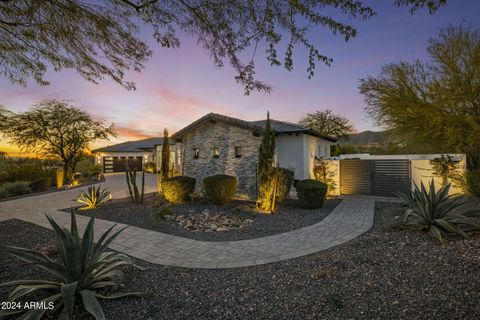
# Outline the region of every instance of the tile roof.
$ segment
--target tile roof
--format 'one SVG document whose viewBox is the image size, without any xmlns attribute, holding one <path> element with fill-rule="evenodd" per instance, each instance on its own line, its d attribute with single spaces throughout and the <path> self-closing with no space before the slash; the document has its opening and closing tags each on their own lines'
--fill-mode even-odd
<svg viewBox="0 0 480 320">
<path fill-rule="evenodd" d="M 214 113 L 210 113 L 197 120 L 175 133 L 171 138 L 180 138 L 186 132 L 193 129 L 207 120 L 219 120 L 248 129 L 255 132 L 261 133 L 267 120 L 251 121 L 247 121 L 236 118 Z M 272 128 L 278 133 L 303 133 L 325 139 L 334 142 L 338 140 L 336 138 L 324 135 L 316 131 L 300 125 L 292 123 L 271 119 Z"/>
<path fill-rule="evenodd" d="M 155 138 L 150 138 L 134 141 L 129 141 L 109 146 L 92 150 L 94 152 L 142 152 L 149 151 L 153 150 L 155 146 L 163 143 L 163 137 L 153 137 Z"/>
</svg>

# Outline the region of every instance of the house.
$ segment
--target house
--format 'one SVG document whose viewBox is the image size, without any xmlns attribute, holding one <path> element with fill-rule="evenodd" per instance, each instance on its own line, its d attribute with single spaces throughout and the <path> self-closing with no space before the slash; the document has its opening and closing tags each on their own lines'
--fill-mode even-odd
<svg viewBox="0 0 480 320">
<path fill-rule="evenodd" d="M 209 113 L 178 131 L 170 139 L 171 162 L 174 170 L 179 174 L 195 177 L 197 181 L 196 191 L 201 191 L 203 178 L 216 174 L 226 174 L 236 176 L 238 180 L 238 192 L 249 197 L 256 196 L 256 177 L 259 148 L 266 120 L 252 121 L 247 121 L 215 113 Z M 323 135 L 311 129 L 295 124 L 271 119 L 271 125 L 276 134 L 276 161 L 279 166 L 292 169 L 295 173 L 295 179 L 313 178 L 313 169 L 315 157 L 330 157 L 330 145 L 337 143 L 335 138 Z M 140 171 L 146 162 L 153 161 L 160 169 L 163 138 L 152 138 L 137 141 L 131 141 L 93 150 L 96 155 L 96 163 L 101 164 L 105 172 L 121 172 L 125 170 L 125 160 L 129 158 L 129 165 Z"/>
<path fill-rule="evenodd" d="M 95 155 L 95 163 L 101 165 L 104 173 L 120 172 L 124 172 L 126 160 L 128 159 L 129 166 L 133 169 L 138 171 L 142 170 L 145 163 L 148 162 L 156 162 L 158 158 L 156 154 L 157 145 L 163 145 L 163 138 L 158 137 L 157 137 L 133 141 L 129 141 L 93 150 L 92 151 Z"/>
<path fill-rule="evenodd" d="M 238 177 L 238 193 L 253 197 L 256 193 L 256 177 L 259 147 L 262 133 L 266 120 L 254 121 L 247 121 L 219 114 L 210 113 L 201 118 L 175 133 L 171 138 L 175 143 L 175 159 L 179 170 L 184 175 L 191 176 L 197 178 L 197 191 L 201 191 L 201 181 L 207 176 L 217 174 L 228 174 Z M 296 179 L 312 178 L 315 157 L 330 157 L 330 145 L 336 144 L 336 139 L 300 125 L 271 119 L 271 125 L 276 134 L 276 161 L 279 166 L 294 170 Z"/>
</svg>

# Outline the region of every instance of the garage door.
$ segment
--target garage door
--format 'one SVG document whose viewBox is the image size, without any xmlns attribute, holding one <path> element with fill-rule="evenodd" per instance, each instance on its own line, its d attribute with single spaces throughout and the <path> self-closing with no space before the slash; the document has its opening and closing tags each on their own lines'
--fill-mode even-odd
<svg viewBox="0 0 480 320">
<path fill-rule="evenodd" d="M 411 179 L 410 174 L 410 161 L 402 159 L 398 160 L 356 160 L 340 160 L 340 188 L 342 194 L 374 195 L 377 196 L 396 196 L 397 192 L 408 193 L 410 190 Z"/>
<path fill-rule="evenodd" d="M 141 171 L 143 168 L 143 157 L 104 157 L 104 173 L 119 172 L 125 172 L 125 166 L 128 159 L 128 164 L 131 169 L 137 171 Z"/>
</svg>

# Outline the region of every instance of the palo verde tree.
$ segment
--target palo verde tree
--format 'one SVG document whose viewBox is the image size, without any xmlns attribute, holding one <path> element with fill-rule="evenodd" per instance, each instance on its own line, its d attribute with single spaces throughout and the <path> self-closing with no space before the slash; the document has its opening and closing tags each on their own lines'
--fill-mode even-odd
<svg viewBox="0 0 480 320">
<path fill-rule="evenodd" d="M 340 115 L 336 114 L 330 109 L 326 109 L 325 111 L 317 111 L 313 113 L 307 113 L 299 122 L 299 124 L 317 131 L 325 135 L 333 137 L 343 137 L 349 134 L 354 132 L 354 128 L 348 119 Z"/>
<path fill-rule="evenodd" d="M 405 62 L 390 64 L 383 67 L 379 75 L 360 80 L 360 89 L 367 103 L 366 111 L 379 125 L 392 128 L 407 141 L 414 141 L 417 145 L 434 146 L 437 152 L 458 152 L 467 154 L 467 167 L 471 170 L 480 170 L 480 105 L 480 30 L 468 25 L 462 24 L 458 26 L 448 26 L 441 29 L 435 37 L 429 40 L 427 51 L 431 60 L 427 62 L 417 61 L 413 63 Z"/>
<path fill-rule="evenodd" d="M 123 78 L 127 70 L 140 71 L 151 54 L 146 42 L 140 38 L 140 26 L 145 24 L 151 27 L 155 39 L 163 48 L 173 48 L 181 46 L 178 34 L 189 34 L 196 37 L 197 41 L 212 58 L 215 66 L 221 67 L 228 62 L 236 72 L 235 80 L 243 85 L 247 94 L 252 90 L 270 91 L 270 86 L 255 79 L 255 53 L 264 51 L 267 62 L 273 66 L 282 66 L 289 71 L 293 69 L 294 48 L 303 47 L 307 52 L 307 73 L 309 77 L 313 76 L 317 61 L 329 65 L 334 61 L 320 52 L 311 36 L 316 35 L 311 29 L 325 28 L 347 40 L 357 35 L 357 30 L 351 25 L 340 22 L 349 18 L 369 19 L 376 12 L 361 1 L 347 0 L 246 1 L 242 0 L 221 1 L 205 0 L 105 0 L 91 1 L 69 0 L 43 1 L 29 0 L 0 0 L 0 44 L 0 56 L 1 74 L 14 84 L 25 85 L 30 77 L 43 86 L 49 83 L 45 78 L 47 66 L 52 66 L 54 70 L 73 69 L 86 79 L 95 83 L 107 76 L 130 90 L 135 88 L 135 84 Z M 432 14 L 448 0 L 391 0 L 394 5 L 408 7 L 411 13 L 426 6 Z M 277 50 L 285 47 L 282 58 Z"/>
<path fill-rule="evenodd" d="M 99 140 L 108 140 L 110 136 L 116 136 L 113 125 L 106 127 L 100 122 L 92 119 L 89 114 L 71 105 L 64 101 L 50 100 L 46 100 L 35 106 L 30 110 L 26 112 L 16 113 L 10 112 L 0 126 L 0 132 L 4 134 L 12 143 L 25 150 L 42 154 L 46 156 L 61 159 L 65 170 L 70 176 L 79 160 L 92 143 Z"/>
<path fill-rule="evenodd" d="M 271 128 L 270 115 L 267 111 L 267 120 L 263 130 L 261 143 L 259 149 L 259 159 L 257 172 L 258 188 L 257 209 L 264 212 L 269 213 L 273 212 L 275 197 L 276 180 L 275 159 L 275 131 Z"/>
<path fill-rule="evenodd" d="M 167 179 L 169 175 L 170 167 L 170 148 L 169 137 L 167 128 L 165 128 L 164 131 L 162 147 L 161 158 L 161 176 L 162 180 Z"/>
</svg>

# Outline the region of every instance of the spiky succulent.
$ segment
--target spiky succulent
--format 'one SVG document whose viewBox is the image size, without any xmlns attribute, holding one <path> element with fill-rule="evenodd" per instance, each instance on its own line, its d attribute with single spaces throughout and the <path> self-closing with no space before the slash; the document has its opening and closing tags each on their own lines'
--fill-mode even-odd
<svg viewBox="0 0 480 320">
<path fill-rule="evenodd" d="M 468 202 L 464 197 L 456 195 L 449 195 L 450 183 L 436 191 L 434 180 L 432 179 L 429 186 L 429 191 L 422 182 L 420 189 L 416 184 L 414 191 L 409 194 L 399 194 L 402 201 L 408 208 L 405 213 L 404 218 L 405 223 L 417 226 L 424 230 L 428 230 L 431 235 L 441 241 L 444 234 L 456 234 L 461 236 L 467 238 L 468 234 L 461 228 L 465 226 L 471 226 L 476 228 L 480 227 L 477 223 L 470 218 L 480 216 L 480 210 L 474 209 L 460 212 L 456 209 Z"/>
<path fill-rule="evenodd" d="M 120 293 L 105 295 L 98 291 L 107 289 L 115 290 L 121 287 L 125 277 L 123 272 L 117 268 L 127 265 L 142 269 L 132 263 L 129 257 L 123 254 L 107 251 L 107 246 L 126 228 L 113 232 L 115 225 L 106 231 L 95 244 L 94 241 L 94 218 L 91 218 L 81 239 L 79 235 L 75 215 L 72 210 L 71 217 L 71 226 L 70 230 L 60 227 L 50 216 L 46 216 L 56 234 L 56 244 L 61 258 L 57 261 L 38 251 L 18 247 L 4 246 L 5 252 L 27 263 L 40 268 L 48 272 L 52 278 L 43 280 L 26 280 L 12 281 L 1 284 L 0 287 L 17 286 L 9 295 L 9 301 L 17 301 L 34 292 L 41 291 L 51 293 L 42 302 L 53 302 L 56 310 L 61 310 L 59 319 L 72 319 L 75 304 L 81 300 L 85 310 L 98 320 L 106 318 L 98 299 L 113 299 L 128 296 L 140 296 L 144 294 L 139 292 L 129 293 Z M 0 310 L 0 318 L 21 313 L 18 319 L 29 319 L 33 320 L 42 318 L 47 309 L 32 309 L 30 310 Z"/>
<path fill-rule="evenodd" d="M 83 209 L 91 209 L 95 208 L 103 202 L 110 194 L 110 192 L 106 189 L 102 189 L 99 185 L 98 187 L 94 186 L 89 186 L 86 193 L 84 190 L 81 194 L 77 199 L 77 202 L 82 203 L 86 205 Z"/>
</svg>

